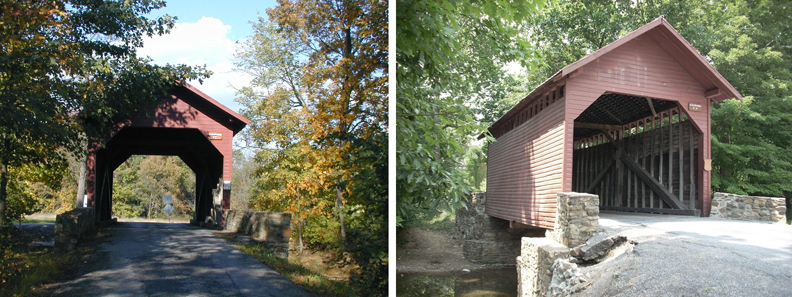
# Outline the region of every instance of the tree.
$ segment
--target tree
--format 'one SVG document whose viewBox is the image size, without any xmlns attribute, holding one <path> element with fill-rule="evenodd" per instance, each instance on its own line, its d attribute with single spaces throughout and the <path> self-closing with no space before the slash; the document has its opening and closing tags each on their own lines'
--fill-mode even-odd
<svg viewBox="0 0 792 297">
<path fill-rule="evenodd" d="M 256 164 L 252 156 L 248 156 L 241 150 L 236 148 L 233 152 L 233 166 L 232 179 L 234 198 L 231 202 L 231 208 L 238 210 L 248 210 L 253 188 L 253 184 L 255 181 L 254 171 Z"/>
<path fill-rule="evenodd" d="M 255 33 L 239 52 L 237 66 L 256 77 L 251 86 L 241 89 L 238 100 L 245 106 L 243 113 L 253 121 L 247 133 L 258 151 L 254 160 L 260 164 L 255 172 L 257 180 L 250 202 L 254 208 L 292 212 L 301 245 L 304 231 L 309 231 L 309 241 L 326 243 L 325 247 L 343 251 L 348 250 L 362 269 L 353 279 L 365 294 L 382 295 L 386 291 L 387 277 L 386 177 L 382 175 L 386 169 L 387 86 L 387 4 L 380 1 L 337 1 L 325 0 L 281 1 L 278 6 L 268 10 L 269 21 L 262 19 L 254 25 Z M 319 225 L 324 226 L 320 233 L 315 231 Z"/>
<path fill-rule="evenodd" d="M 173 26 L 173 18 L 166 16 L 151 20 L 144 15 L 165 5 L 163 1 L 67 1 L 19 1 L 1 0 L 0 5 L 0 112 L 4 115 L 0 121 L 0 220 L 5 220 L 9 166 L 21 166 L 25 164 L 44 164 L 64 159 L 63 153 L 39 154 L 34 149 L 41 147 L 61 147 L 73 152 L 79 151 L 128 116 L 146 110 L 172 87 L 188 79 L 202 78 L 209 74 L 185 65 L 154 67 L 148 60 L 135 57 L 135 48 L 141 46 L 143 35 L 164 34 Z"/>
<path fill-rule="evenodd" d="M 507 95 L 505 67 L 508 62 L 516 62 L 531 68 L 535 58 L 524 34 L 524 22 L 542 1 L 416 1 L 404 0 L 397 3 L 397 111 L 397 221 L 411 220 L 413 216 L 426 210 L 464 207 L 462 198 L 472 190 L 464 177 L 463 155 L 472 139 L 485 131 L 486 126 L 481 124 L 482 111 L 478 107 L 502 100 Z"/>
<path fill-rule="evenodd" d="M 174 214 L 181 214 L 192 216 L 195 202 L 194 198 L 195 176 L 191 169 L 176 156 L 151 156 L 133 155 L 114 171 L 113 208 L 114 213 L 124 217 L 141 217 L 145 215 L 148 218 L 164 216 L 163 212 L 162 195 L 171 195 L 173 200 Z"/>
</svg>

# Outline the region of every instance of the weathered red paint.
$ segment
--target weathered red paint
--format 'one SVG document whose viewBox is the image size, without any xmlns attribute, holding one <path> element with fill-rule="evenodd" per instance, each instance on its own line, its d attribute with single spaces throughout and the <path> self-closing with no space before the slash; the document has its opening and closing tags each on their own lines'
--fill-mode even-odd
<svg viewBox="0 0 792 297">
<path fill-rule="evenodd" d="M 552 228 L 555 215 L 555 193 L 572 190 L 572 166 L 574 121 L 585 109 L 606 92 L 677 101 L 701 135 L 702 148 L 699 153 L 699 168 L 703 168 L 703 159 L 710 159 L 710 102 L 743 97 L 712 66 L 708 64 L 682 36 L 661 17 L 624 37 L 565 67 L 538 87 L 489 128 L 498 141 L 489 145 L 486 212 L 495 217 L 543 228 Z M 702 197 L 701 214 L 708 217 L 710 208 L 711 174 L 704 170 L 699 176 L 698 197 Z M 563 97 L 547 106 L 548 95 L 557 94 L 561 87 L 565 89 Z M 689 103 L 701 104 L 701 111 L 689 111 Z"/>
<path fill-rule="evenodd" d="M 149 112 L 150 116 L 131 119 L 118 126 L 114 131 L 119 131 L 125 127 L 176 128 L 192 128 L 199 129 L 205 136 L 209 133 L 220 133 L 224 136 L 219 140 L 210 140 L 213 145 L 223 156 L 222 179 L 230 182 L 232 174 L 232 144 L 233 136 L 250 123 L 248 119 L 231 110 L 189 84 L 184 86 L 175 88 L 153 111 Z M 96 194 L 96 152 L 101 145 L 97 143 L 90 148 L 87 164 L 88 169 L 86 184 L 86 190 L 89 206 L 93 206 Z M 224 189 L 222 207 L 227 210 L 230 206 L 230 191 Z M 110 141 L 115 134 L 105 138 L 104 142 Z"/>
</svg>

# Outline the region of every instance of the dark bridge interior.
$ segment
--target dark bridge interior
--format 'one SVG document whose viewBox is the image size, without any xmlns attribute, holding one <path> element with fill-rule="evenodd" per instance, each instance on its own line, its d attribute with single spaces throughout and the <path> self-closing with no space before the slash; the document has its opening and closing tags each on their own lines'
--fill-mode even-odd
<svg viewBox="0 0 792 297">
<path fill-rule="evenodd" d="M 194 171 L 196 179 L 195 187 L 195 220 L 202 222 L 210 215 L 213 207 L 213 200 L 223 175 L 223 155 L 200 130 L 194 128 L 130 127 L 124 127 L 103 146 L 96 153 L 96 184 L 95 212 L 97 221 L 103 221 L 110 220 L 112 216 L 112 199 L 113 171 L 126 161 L 131 155 L 173 155 L 178 156 Z"/>
</svg>

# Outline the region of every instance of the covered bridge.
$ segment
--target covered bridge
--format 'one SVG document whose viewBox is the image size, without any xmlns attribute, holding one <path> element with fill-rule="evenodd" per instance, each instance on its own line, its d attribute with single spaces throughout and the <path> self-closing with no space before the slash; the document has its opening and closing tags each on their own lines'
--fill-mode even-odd
<svg viewBox="0 0 792 297">
<path fill-rule="evenodd" d="M 556 194 L 560 192 L 577 192 L 599 194 L 601 210 L 611 210 L 708 216 L 711 202 L 710 115 L 711 103 L 742 96 L 664 19 L 658 18 L 622 38 L 563 68 L 539 86 L 491 126 L 488 131 L 498 140 L 488 146 L 486 214 L 512 222 L 552 229 L 556 211 Z"/>
<path fill-rule="evenodd" d="M 222 223 L 223 211 L 230 208 L 232 157 L 232 137 L 243 129 L 250 121 L 192 86 L 187 84 L 175 88 L 146 116 L 127 120 L 119 126 L 116 133 L 107 137 L 102 144 L 97 144 L 89 152 L 87 166 L 86 191 L 86 206 L 94 207 L 97 221 L 111 220 L 112 215 L 113 171 L 133 155 L 177 155 L 195 172 L 195 209 L 193 223 L 201 223 L 209 221 L 213 223 Z"/>
</svg>

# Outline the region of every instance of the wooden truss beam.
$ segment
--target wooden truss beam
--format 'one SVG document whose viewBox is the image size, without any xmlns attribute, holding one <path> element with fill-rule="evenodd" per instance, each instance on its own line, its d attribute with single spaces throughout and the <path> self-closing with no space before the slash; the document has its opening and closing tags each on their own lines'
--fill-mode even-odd
<svg viewBox="0 0 792 297">
<path fill-rule="evenodd" d="M 617 130 L 621 129 L 621 126 L 616 125 L 600 124 L 592 123 L 588 123 L 574 122 L 574 128 L 596 129 L 599 130 Z"/>
<path fill-rule="evenodd" d="M 646 100 L 650 108 L 653 115 L 653 116 L 657 116 L 657 114 L 652 101 L 651 98 L 647 97 L 645 97 Z"/>
<path fill-rule="evenodd" d="M 619 157 L 622 153 L 621 150 L 617 150 L 617 151 L 614 155 L 611 160 L 606 167 L 602 170 L 600 172 L 597 176 L 588 186 L 584 192 L 585 193 L 592 193 L 592 192 L 599 184 L 606 175 L 619 159 Z"/>
<path fill-rule="evenodd" d="M 658 180 L 657 180 L 639 164 L 629 156 L 624 154 L 621 154 L 620 160 L 632 171 L 647 185 L 651 188 L 654 193 L 658 194 L 658 196 L 672 207 L 676 209 L 687 209 L 687 207 L 678 200 L 669 190 L 662 186 Z"/>
<path fill-rule="evenodd" d="M 621 144 L 614 141 L 614 139 L 607 133 L 603 132 L 610 142 L 617 150 L 617 151 L 613 158 L 617 158 L 631 171 L 645 184 L 649 186 L 653 193 L 657 193 L 660 198 L 667 203 L 674 209 L 680 209 L 684 210 L 688 208 L 678 200 L 676 196 L 667 189 L 656 179 L 648 172 L 636 161 L 629 155 L 622 153 Z M 596 184 L 600 181 L 600 177 L 605 175 L 605 174 L 615 162 L 614 160 L 606 169 L 602 171 L 594 181 L 586 190 L 586 193 L 590 193 L 594 189 Z"/>
</svg>

